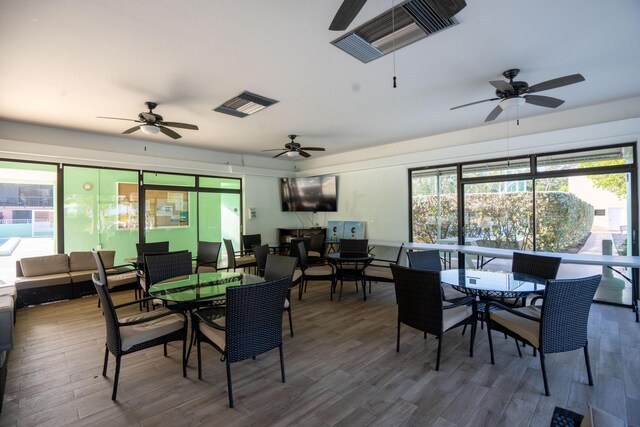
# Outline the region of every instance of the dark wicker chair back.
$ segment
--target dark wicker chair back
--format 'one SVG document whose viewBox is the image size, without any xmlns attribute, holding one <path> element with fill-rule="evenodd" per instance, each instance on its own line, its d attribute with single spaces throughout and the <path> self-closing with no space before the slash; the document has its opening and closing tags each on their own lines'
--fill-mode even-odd
<svg viewBox="0 0 640 427">
<path fill-rule="evenodd" d="M 156 253 L 165 253 L 169 252 L 169 243 L 167 240 L 162 242 L 146 243 L 137 243 L 136 248 L 138 259 L 138 261 L 143 262 L 145 254 Z"/>
<path fill-rule="evenodd" d="M 291 256 L 298 259 L 298 264 L 303 272 L 307 268 L 308 264 L 308 257 L 307 252 L 304 241 L 298 241 L 295 245 L 292 240 L 291 252 Z"/>
<path fill-rule="evenodd" d="M 289 255 L 296 258 L 300 257 L 299 247 L 299 243 L 302 243 L 306 253 L 307 253 L 307 262 L 308 260 L 308 253 L 310 249 L 310 239 L 306 238 L 295 238 L 290 240 L 290 248 Z"/>
<path fill-rule="evenodd" d="M 407 252 L 408 263 L 410 268 L 438 272 L 442 271 L 442 266 L 439 251 L 435 250 L 426 250 L 417 252 L 413 251 L 411 252 Z"/>
<path fill-rule="evenodd" d="M 540 333 L 540 352 L 547 353 L 564 352 L 585 347 L 587 343 L 587 327 L 590 308 L 597 288 L 601 279 L 600 275 L 582 278 L 561 280 L 547 280 L 541 314 Z"/>
<path fill-rule="evenodd" d="M 353 253 L 368 253 L 368 239 L 340 239 L 340 252 Z"/>
<path fill-rule="evenodd" d="M 223 239 L 224 244 L 227 255 L 227 263 L 228 269 L 234 269 L 234 271 L 236 267 L 235 258 L 235 253 L 233 245 L 233 242 L 229 239 Z"/>
<path fill-rule="evenodd" d="M 254 246 L 262 244 L 261 239 L 261 234 L 251 234 L 249 235 L 243 235 L 242 237 L 243 247 L 244 251 L 248 251 L 252 250 Z"/>
<path fill-rule="evenodd" d="M 228 287 L 226 291 L 226 346 L 225 350 L 227 363 L 232 363 L 256 356 L 282 345 L 282 317 L 284 302 L 291 283 L 291 277 L 285 277 L 272 281 L 257 284 Z"/>
<path fill-rule="evenodd" d="M 558 257 L 544 256 L 514 252 L 513 255 L 512 268 L 512 272 L 530 275 L 549 280 L 556 278 L 562 258 Z"/>
<path fill-rule="evenodd" d="M 101 283 L 106 287 L 108 288 L 108 281 L 105 267 L 101 257 L 100 253 L 94 250 L 92 250 L 93 257 L 96 263 L 96 264 L 98 271 L 98 278 L 100 282 Z"/>
<path fill-rule="evenodd" d="M 268 244 L 263 245 L 253 245 L 253 251 L 256 261 L 258 272 L 259 275 L 264 274 L 267 262 L 267 258 L 270 250 Z"/>
<path fill-rule="evenodd" d="M 101 273 L 93 273 L 93 282 L 98 296 L 102 306 L 106 325 L 106 346 L 112 354 L 116 354 L 120 352 L 121 344 L 121 338 L 118 326 L 118 319 L 107 285 L 100 279 Z M 99 253 L 94 252 L 94 256 L 100 257 Z"/>
<path fill-rule="evenodd" d="M 192 273 L 192 256 L 190 252 L 186 251 L 177 252 L 145 256 L 145 267 L 148 273 L 147 278 L 147 286 L 149 287 L 156 283 L 173 277 L 189 275 Z"/>
<path fill-rule="evenodd" d="M 266 258 L 266 266 L 264 272 L 264 279 L 267 281 L 271 281 L 283 277 L 292 277 L 298 261 L 296 258 L 287 256 L 268 254 Z"/>
<path fill-rule="evenodd" d="M 321 256 L 324 255 L 324 245 L 325 235 L 322 233 L 312 234 L 309 240 L 309 250 L 312 250 L 318 252 Z"/>
<path fill-rule="evenodd" d="M 394 280 L 398 309 L 398 318 L 400 322 L 417 329 L 438 336 L 443 333 L 442 302 L 443 296 L 440 284 L 440 273 L 432 271 L 412 269 L 396 265 L 391 265 Z"/>
<path fill-rule="evenodd" d="M 221 246 L 221 242 L 215 242 L 199 241 L 198 245 L 196 263 L 196 274 L 200 266 L 205 266 L 212 267 L 217 270 L 217 263 Z"/>
</svg>

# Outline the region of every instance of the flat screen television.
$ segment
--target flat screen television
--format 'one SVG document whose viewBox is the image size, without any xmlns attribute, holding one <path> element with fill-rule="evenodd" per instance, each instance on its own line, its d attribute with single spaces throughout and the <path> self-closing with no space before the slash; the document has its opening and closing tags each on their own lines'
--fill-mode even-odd
<svg viewBox="0 0 640 427">
<path fill-rule="evenodd" d="M 297 178 L 281 178 L 281 203 L 283 211 L 322 212 L 337 212 L 337 176 L 320 176 Z"/>
</svg>

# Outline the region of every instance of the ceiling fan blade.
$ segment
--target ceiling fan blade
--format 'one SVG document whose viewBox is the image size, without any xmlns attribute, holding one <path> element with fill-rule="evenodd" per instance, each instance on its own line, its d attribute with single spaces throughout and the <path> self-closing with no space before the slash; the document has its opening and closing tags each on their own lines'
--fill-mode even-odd
<svg viewBox="0 0 640 427">
<path fill-rule="evenodd" d="M 288 150 L 281 148 L 277 148 L 279 149 L 270 149 L 262 150 L 262 152 L 275 151 L 286 151 Z"/>
<path fill-rule="evenodd" d="M 162 122 L 162 125 L 165 126 L 180 128 L 194 130 L 199 130 L 198 126 L 196 125 L 183 123 L 175 122 Z"/>
<path fill-rule="evenodd" d="M 362 8 L 366 2 L 366 0 L 344 0 L 342 4 L 338 10 L 333 20 L 330 25 L 329 30 L 334 31 L 342 31 L 347 29 L 347 28 L 355 18 Z"/>
<path fill-rule="evenodd" d="M 299 151 L 300 156 L 307 158 L 311 156 L 310 154 L 304 151 L 300 150 Z"/>
<path fill-rule="evenodd" d="M 490 101 L 494 101 L 499 99 L 501 98 L 490 98 L 492 99 L 487 99 L 470 103 L 461 105 L 454 107 L 450 108 L 450 110 L 453 110 L 469 106 L 481 103 Z"/>
<path fill-rule="evenodd" d="M 500 115 L 503 110 L 501 106 L 499 105 L 497 105 L 490 113 L 487 117 L 486 116 L 485 122 L 491 121 L 495 119 Z"/>
<path fill-rule="evenodd" d="M 124 131 L 122 134 L 129 134 L 136 131 L 140 129 L 140 127 L 142 126 L 138 125 Z"/>
<path fill-rule="evenodd" d="M 286 151 L 283 151 L 280 153 L 272 157 L 275 158 L 276 158 L 283 155 L 288 152 L 288 150 L 284 150 Z"/>
<path fill-rule="evenodd" d="M 495 81 L 490 81 L 489 83 L 497 89 L 502 92 L 513 92 L 514 90 L 513 86 L 508 82 L 502 80 L 499 80 Z"/>
<path fill-rule="evenodd" d="M 315 151 L 325 151 L 325 148 L 319 147 L 301 147 L 300 150 Z"/>
<path fill-rule="evenodd" d="M 97 118 L 106 119 L 113 119 L 118 120 L 131 121 L 140 123 L 140 121 L 138 120 L 122 118 L 113 117 L 109 117 L 97 116 Z"/>
<path fill-rule="evenodd" d="M 181 138 L 181 135 L 170 129 L 163 126 L 158 126 L 158 127 L 162 133 L 174 139 L 178 139 Z"/>
<path fill-rule="evenodd" d="M 522 98 L 524 98 L 526 102 L 531 104 L 551 108 L 556 108 L 564 103 L 565 101 L 560 99 L 546 96 L 534 95 L 526 95 Z"/>
<path fill-rule="evenodd" d="M 553 79 L 530 86 L 526 92 L 531 93 L 543 91 L 560 87 L 577 83 L 584 81 L 586 79 L 580 74 L 573 74 Z"/>
</svg>

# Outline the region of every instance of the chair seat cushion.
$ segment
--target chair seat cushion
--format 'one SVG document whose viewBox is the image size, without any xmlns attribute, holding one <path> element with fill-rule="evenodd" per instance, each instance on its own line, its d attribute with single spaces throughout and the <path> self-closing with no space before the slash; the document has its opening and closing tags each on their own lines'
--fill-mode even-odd
<svg viewBox="0 0 640 427">
<path fill-rule="evenodd" d="M 287 298 L 285 298 L 284 307 L 285 310 L 289 308 L 290 304 L 289 299 Z"/>
<path fill-rule="evenodd" d="M 134 325 L 120 327 L 120 331 L 122 340 L 122 350 L 126 351 L 135 345 L 140 344 L 171 333 L 183 328 L 185 324 L 184 316 L 174 313 L 167 316 L 150 320 L 147 322 Z M 166 308 L 161 308 L 151 312 L 147 312 L 119 319 L 120 323 L 135 321 L 156 316 L 161 312 L 171 312 Z"/>
<path fill-rule="evenodd" d="M 292 284 L 296 284 L 300 280 L 302 276 L 302 272 L 300 269 L 296 268 L 294 271 L 292 278 Z"/>
<path fill-rule="evenodd" d="M 199 273 L 214 272 L 218 271 L 212 266 L 204 265 L 202 265 L 198 267 L 197 266 L 193 266 L 193 273 L 196 273 L 196 268 L 198 272 Z"/>
<path fill-rule="evenodd" d="M 446 331 L 462 321 L 473 315 L 473 311 L 472 306 L 468 305 L 464 305 L 457 307 L 443 310 L 443 331 Z M 443 304 L 445 307 L 450 304 L 445 301 Z"/>
<path fill-rule="evenodd" d="M 316 266 L 311 266 L 307 268 L 304 272 L 305 276 L 329 276 L 334 274 L 333 268 L 329 265 L 318 265 Z"/>
<path fill-rule="evenodd" d="M 137 281 L 137 276 L 136 271 L 131 271 L 129 272 L 111 275 L 107 276 L 109 289 L 115 288 L 119 286 L 136 283 Z"/>
<path fill-rule="evenodd" d="M 365 268 L 364 273 L 367 279 L 367 280 L 371 280 L 375 281 L 380 279 L 386 281 L 393 282 L 393 278 L 392 273 L 390 267 L 386 266 L 374 265 L 370 265 Z"/>
<path fill-rule="evenodd" d="M 502 311 L 490 312 L 490 320 L 491 320 L 512 331 L 532 344 L 535 348 L 539 348 L 539 333 L 540 323 L 538 322 L 523 318 L 504 310 Z M 515 311 L 540 319 L 540 308 L 530 306 L 515 309 Z"/>
<path fill-rule="evenodd" d="M 308 254 L 308 257 L 318 258 L 322 257 L 321 253 L 318 251 L 313 250 L 309 250 L 307 256 Z"/>
<path fill-rule="evenodd" d="M 200 332 L 204 335 L 215 344 L 218 348 L 224 352 L 225 348 L 225 331 L 208 325 L 202 322 L 200 322 L 199 326 Z M 219 324 L 220 318 L 215 324 Z"/>
<path fill-rule="evenodd" d="M 443 291 L 444 299 L 445 300 L 454 300 L 452 299 L 462 298 L 467 296 L 468 295 L 455 289 L 450 285 L 442 283 L 441 286 Z"/>
<path fill-rule="evenodd" d="M 16 278 L 14 283 L 17 290 L 26 289 L 30 289 L 56 285 L 62 285 L 71 283 L 71 279 L 68 273 L 59 273 L 55 274 L 50 274 L 34 277 L 28 277 Z"/>
</svg>

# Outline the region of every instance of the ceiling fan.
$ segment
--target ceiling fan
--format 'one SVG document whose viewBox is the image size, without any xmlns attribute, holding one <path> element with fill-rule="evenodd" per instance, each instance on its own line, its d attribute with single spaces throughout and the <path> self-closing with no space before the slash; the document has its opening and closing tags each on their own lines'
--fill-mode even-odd
<svg viewBox="0 0 640 427">
<path fill-rule="evenodd" d="M 530 86 L 527 82 L 521 81 L 513 81 L 520 71 L 519 69 L 509 69 L 502 75 L 510 81 L 508 82 L 500 80 L 488 82 L 496 88 L 496 97 L 457 106 L 450 109 L 452 110 L 485 102 L 490 101 L 500 100 L 500 102 L 489 114 L 486 118 L 485 122 L 491 121 L 497 118 L 503 110 L 512 105 L 516 105 L 520 106 L 526 103 L 551 108 L 556 108 L 566 102 L 560 99 L 546 96 L 534 95 L 529 94 L 557 88 L 581 82 L 586 79 L 580 74 L 569 75 L 549 80 Z"/>
<path fill-rule="evenodd" d="M 122 132 L 122 134 L 129 134 L 141 129 L 144 133 L 151 134 L 156 134 L 160 132 L 174 139 L 178 139 L 182 136 L 168 127 L 180 128 L 194 130 L 199 130 L 198 126 L 190 124 L 175 122 L 165 122 L 162 116 L 153 112 L 153 109 L 157 108 L 158 103 L 146 101 L 145 104 L 149 110 L 148 112 L 140 112 L 137 120 L 133 119 L 110 117 L 97 117 L 99 118 L 131 121 L 142 124 L 133 127 Z"/>
<path fill-rule="evenodd" d="M 273 157 L 275 158 L 285 154 L 289 157 L 294 157 L 301 156 L 307 158 L 312 155 L 305 151 L 325 151 L 325 148 L 319 147 L 302 147 L 300 143 L 295 142 L 296 135 L 292 134 L 287 136 L 291 141 L 283 146 L 286 148 L 281 148 L 262 150 L 263 152 L 274 151 L 283 151 Z"/>
<path fill-rule="evenodd" d="M 358 14 L 366 2 L 366 0 L 344 0 L 330 25 L 329 30 L 336 31 L 345 31 Z M 448 19 L 456 14 L 466 6 L 465 0 L 424 0 L 434 11 L 444 19 Z"/>
</svg>

